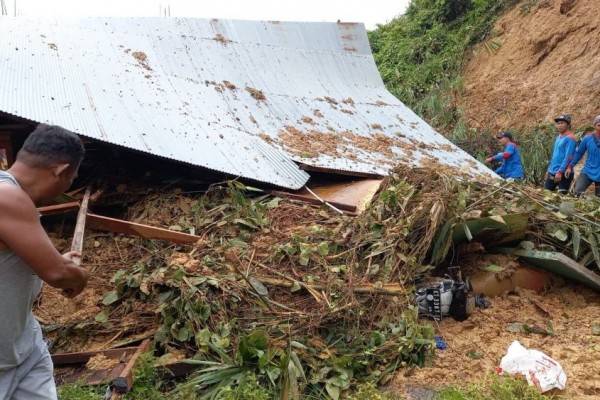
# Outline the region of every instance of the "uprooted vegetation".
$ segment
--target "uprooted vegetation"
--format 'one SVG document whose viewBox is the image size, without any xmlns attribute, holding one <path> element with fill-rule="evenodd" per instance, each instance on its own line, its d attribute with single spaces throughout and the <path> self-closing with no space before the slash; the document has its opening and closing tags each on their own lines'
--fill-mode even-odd
<svg viewBox="0 0 600 400">
<path fill-rule="evenodd" d="M 80 299 L 82 308 L 66 317 L 62 305 L 49 301 L 56 292 L 46 287 L 38 312 L 57 351 L 110 347 L 141 337 L 154 337 L 157 354 L 166 359 L 187 359 L 200 369 L 170 394 L 196 393 L 215 398 L 236 386 L 252 373 L 261 385 L 291 398 L 306 396 L 337 398 L 360 381 L 389 382 L 399 368 L 422 364 L 432 355 L 434 330 L 430 325 L 418 320 L 412 298 L 414 282 L 430 273 L 433 265 L 446 265 L 453 246 L 452 230 L 466 219 L 491 216 L 501 223 L 503 214 L 525 212 L 530 216 L 530 241 L 525 245 L 564 251 L 596 270 L 600 262 L 597 230 L 600 213 L 597 202 L 573 201 L 565 205 L 560 197 L 515 184 L 483 184 L 460 181 L 441 172 L 399 169 L 386 182 L 366 212 L 355 218 L 336 214 L 325 209 L 271 196 L 236 182 L 213 187 L 203 196 L 178 192 L 151 194 L 129 206 L 128 218 L 199 235 L 201 239 L 191 247 L 117 235 L 87 234 L 84 252 L 86 266 L 92 270 L 92 281 Z M 56 322 L 57 311 L 65 317 Z"/>
</svg>

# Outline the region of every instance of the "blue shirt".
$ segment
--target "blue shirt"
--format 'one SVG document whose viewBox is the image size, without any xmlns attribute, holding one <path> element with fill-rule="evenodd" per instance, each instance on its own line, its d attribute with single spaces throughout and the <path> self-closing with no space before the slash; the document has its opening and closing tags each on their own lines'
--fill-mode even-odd
<svg viewBox="0 0 600 400">
<path fill-rule="evenodd" d="M 553 151 L 547 172 L 553 175 L 559 172 L 564 173 L 569 163 L 573 158 L 577 143 L 577 140 L 572 132 L 568 131 L 563 134 L 560 134 L 555 140 L 553 147 Z"/>
<path fill-rule="evenodd" d="M 502 165 L 494 171 L 503 178 L 523 179 L 525 177 L 524 170 L 522 166 L 520 153 L 517 145 L 511 142 L 506 145 L 503 152 L 499 153 L 492 158 L 496 161 L 502 161 Z"/>
<path fill-rule="evenodd" d="M 584 173 L 593 181 L 600 182 L 600 137 L 595 134 L 590 134 L 585 137 L 577 148 L 577 150 L 571 163 L 571 166 L 575 166 L 581 159 L 587 151 L 587 158 L 582 171 Z"/>
</svg>

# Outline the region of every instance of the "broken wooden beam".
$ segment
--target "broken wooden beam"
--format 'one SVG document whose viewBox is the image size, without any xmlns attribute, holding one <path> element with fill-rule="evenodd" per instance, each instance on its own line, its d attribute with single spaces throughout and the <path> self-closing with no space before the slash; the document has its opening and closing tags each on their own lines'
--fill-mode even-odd
<svg viewBox="0 0 600 400">
<path fill-rule="evenodd" d="M 80 206 L 77 218 L 75 229 L 71 246 L 71 251 L 77 252 L 81 255 L 73 257 L 73 261 L 77 264 L 81 264 L 84 236 L 88 209 L 89 201 L 91 194 L 90 188 L 87 188 L 86 190 Z"/>
<path fill-rule="evenodd" d="M 381 286 L 367 285 L 352 286 L 348 288 L 353 292 L 359 294 L 375 294 L 392 296 L 405 295 L 407 292 L 403 286 L 396 284 L 385 284 Z M 256 279 L 266 285 L 288 288 L 292 288 L 295 283 L 291 280 L 287 280 L 268 277 L 256 276 Z M 325 286 L 316 285 L 300 284 L 300 286 L 308 290 L 310 289 L 319 291 L 322 290 L 327 290 Z"/>
<path fill-rule="evenodd" d="M 130 391 L 133 385 L 133 370 L 138 359 L 144 352 L 148 350 L 150 344 L 150 340 L 146 338 L 140 345 L 136 351 L 133 355 L 129 360 L 127 364 L 118 377 L 113 380 L 112 383 L 113 392 L 115 392 L 118 394 L 122 394 L 126 393 Z"/>
<path fill-rule="evenodd" d="M 79 209 L 80 203 L 76 201 L 70 202 L 60 204 L 56 204 L 48 206 L 38 207 L 37 212 L 44 216 L 71 212 Z"/>
<path fill-rule="evenodd" d="M 103 350 L 83 352 L 61 353 L 51 355 L 52 360 L 54 367 L 60 367 L 72 365 L 85 364 L 93 357 L 99 355 L 103 355 L 108 358 L 119 358 L 124 355 L 134 353 L 139 347 L 125 347 L 123 348 L 119 348 Z"/>
<path fill-rule="evenodd" d="M 288 198 L 294 200 L 302 201 L 308 203 L 316 205 L 322 205 L 323 201 L 313 196 L 302 193 L 295 193 L 283 191 L 275 190 L 270 193 L 275 196 Z M 325 201 L 338 209 L 345 211 L 351 212 L 356 212 L 357 207 L 354 205 L 341 203 L 333 201 Z"/>
<path fill-rule="evenodd" d="M 94 214 L 88 213 L 88 222 L 90 227 L 94 229 L 137 236 L 148 239 L 153 239 L 164 240 L 180 244 L 191 244 L 197 242 L 200 238 L 199 236 L 158 227 L 102 216 Z"/>
</svg>

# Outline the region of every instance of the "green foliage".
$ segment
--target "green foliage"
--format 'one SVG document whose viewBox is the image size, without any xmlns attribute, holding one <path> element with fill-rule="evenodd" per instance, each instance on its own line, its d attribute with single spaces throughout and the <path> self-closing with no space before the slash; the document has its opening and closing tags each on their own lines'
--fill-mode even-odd
<svg viewBox="0 0 600 400">
<path fill-rule="evenodd" d="M 516 378 L 491 376 L 490 381 L 475 385 L 473 385 L 465 389 L 453 388 L 447 388 L 439 393 L 436 400 L 549 400 L 557 397 L 543 395 L 535 388 L 529 385 L 525 380 Z"/>
<path fill-rule="evenodd" d="M 347 397 L 346 396 L 346 400 L 400 400 L 400 398 L 389 393 L 382 392 L 372 383 L 366 383 L 358 386 L 354 393 Z"/>
<path fill-rule="evenodd" d="M 58 388 L 58 396 L 60 400 L 102 400 L 104 396 L 100 393 L 100 389 L 82 385 L 77 383 L 75 384 L 69 384 L 63 385 Z"/>
<path fill-rule="evenodd" d="M 134 371 L 134 383 L 131 391 L 124 396 L 124 400 L 160 400 L 165 398 L 165 395 L 160 391 L 161 383 L 155 367 L 155 359 L 151 353 L 146 353 L 141 355 L 136 364 L 136 367 Z"/>
<path fill-rule="evenodd" d="M 230 387 L 224 390 L 221 395 L 221 400 L 271 400 L 274 396 L 271 390 L 261 386 L 259 382 L 254 374 L 249 373 L 243 377 L 239 385 L 235 387 Z"/>
<path fill-rule="evenodd" d="M 461 113 L 456 104 L 456 98 L 462 88 L 460 73 L 468 49 L 473 45 L 487 39 L 494 22 L 502 10 L 515 2 L 514 0 L 413 0 L 405 14 L 369 33 L 369 37 L 377 65 L 388 89 L 405 103 L 437 128 L 449 132 L 460 119 Z M 489 46 L 497 48 L 501 43 L 496 42 Z"/>
<path fill-rule="evenodd" d="M 492 132 L 474 130 L 469 127 L 457 100 L 461 96 L 463 85 L 461 74 L 470 49 L 479 42 L 488 52 L 493 53 L 503 44 L 495 38 L 492 29 L 493 24 L 501 13 L 517 1 L 513 0 L 413 0 L 405 14 L 369 33 L 369 37 L 377 65 L 388 89 L 438 130 L 446 134 L 450 140 L 481 161 L 500 150 Z M 548 162 L 555 133 L 552 126 L 541 126 L 518 132 L 513 132 L 520 141 L 524 167 L 528 181 L 539 184 L 543 181 Z M 520 4 L 522 13 L 528 13 L 538 0 L 528 0 Z"/>
</svg>

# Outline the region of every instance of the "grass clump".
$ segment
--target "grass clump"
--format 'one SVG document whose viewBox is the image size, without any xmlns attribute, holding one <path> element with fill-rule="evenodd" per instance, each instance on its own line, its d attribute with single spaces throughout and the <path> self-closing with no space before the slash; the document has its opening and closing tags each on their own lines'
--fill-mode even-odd
<svg viewBox="0 0 600 400">
<path fill-rule="evenodd" d="M 104 395 L 100 394 L 99 388 L 85 386 L 79 383 L 75 383 L 73 384 L 69 384 L 63 385 L 58 388 L 58 398 L 61 400 L 102 400 Z"/>
<path fill-rule="evenodd" d="M 546 400 L 559 399 L 555 396 L 541 394 L 535 387 L 529 386 L 525 380 L 511 377 L 502 377 L 492 376 L 489 380 L 480 384 L 473 385 L 465 389 L 461 389 L 452 387 L 445 389 L 438 393 L 436 400 Z"/>
</svg>

